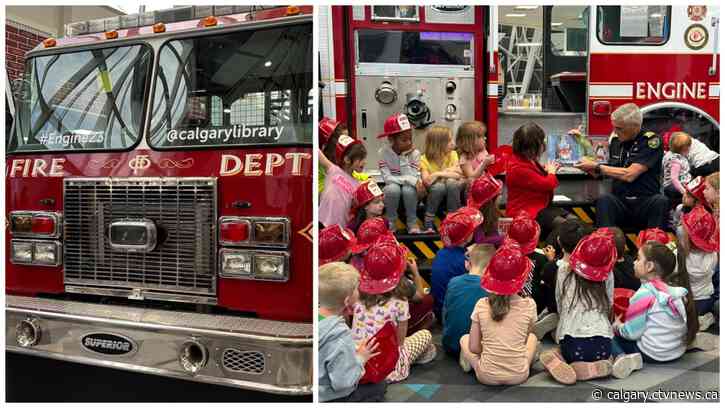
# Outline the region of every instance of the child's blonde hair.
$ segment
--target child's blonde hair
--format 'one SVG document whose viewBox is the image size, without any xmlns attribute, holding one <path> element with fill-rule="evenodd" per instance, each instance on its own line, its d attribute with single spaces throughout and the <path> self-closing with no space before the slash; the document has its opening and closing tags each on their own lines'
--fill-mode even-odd
<svg viewBox="0 0 725 408">
<path fill-rule="evenodd" d="M 706 176 L 706 182 L 711 185 L 713 189 L 717 191 L 719 194 L 719 172 L 716 172 Z"/>
<path fill-rule="evenodd" d="M 494 254 L 497 249 L 491 244 L 475 244 L 470 248 L 468 252 L 471 268 L 474 268 L 482 272 L 487 266 Z"/>
<path fill-rule="evenodd" d="M 687 148 L 691 146 L 692 141 L 690 135 L 684 132 L 679 131 L 675 132 L 671 135 L 670 142 L 670 150 L 674 153 L 681 153 Z"/>
<path fill-rule="evenodd" d="M 442 167 L 445 157 L 445 153 L 452 136 L 452 132 L 449 128 L 442 126 L 433 126 L 428 131 L 426 135 L 425 147 L 425 151 L 424 153 L 428 161 Z"/>
<path fill-rule="evenodd" d="M 359 272 L 351 265 L 341 262 L 333 262 L 321 266 L 319 270 L 318 290 L 319 296 L 319 306 L 335 310 L 339 310 L 345 307 L 345 299 L 353 294 L 359 283 Z"/>
<path fill-rule="evenodd" d="M 456 149 L 460 155 L 464 155 L 467 157 L 473 157 L 476 153 L 476 141 L 480 138 L 484 138 L 487 130 L 486 126 L 482 122 L 476 121 L 470 121 L 462 124 L 458 129 L 456 137 Z"/>
</svg>

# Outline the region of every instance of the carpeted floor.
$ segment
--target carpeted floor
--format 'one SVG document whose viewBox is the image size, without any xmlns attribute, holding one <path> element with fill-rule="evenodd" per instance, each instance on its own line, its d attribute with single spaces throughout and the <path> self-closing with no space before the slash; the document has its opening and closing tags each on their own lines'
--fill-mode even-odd
<svg viewBox="0 0 725 408">
<path fill-rule="evenodd" d="M 711 402 L 719 401 L 719 396 L 706 395 L 706 391 L 719 391 L 719 349 L 708 352 L 690 351 L 675 362 L 658 365 L 645 364 L 644 370 L 635 372 L 627 379 L 619 380 L 612 377 L 583 382 L 568 386 L 557 383 L 545 370 L 538 360 L 532 367 L 529 379 L 523 384 L 516 386 L 488 386 L 478 383 L 473 372 L 464 373 L 454 358 L 445 354 L 440 347 L 440 326 L 434 332 L 434 340 L 438 348 L 438 356 L 430 364 L 413 366 L 410 377 L 404 382 L 390 385 L 386 395 L 386 401 L 409 402 L 466 402 L 483 401 L 506 402 L 543 402 L 644 401 L 646 391 L 648 401 L 678 401 L 687 400 L 693 402 L 707 398 Z M 548 336 L 543 344 L 543 350 L 555 347 L 553 342 Z M 691 392 L 677 396 L 674 391 Z M 699 397 L 692 392 L 701 392 Z"/>
</svg>

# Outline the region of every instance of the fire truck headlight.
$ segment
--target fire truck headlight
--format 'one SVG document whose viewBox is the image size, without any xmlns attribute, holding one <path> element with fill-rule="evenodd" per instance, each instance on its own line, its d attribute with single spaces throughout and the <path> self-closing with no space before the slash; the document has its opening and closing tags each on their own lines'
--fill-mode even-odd
<svg viewBox="0 0 725 408">
<path fill-rule="evenodd" d="M 40 339 L 41 334 L 41 330 L 39 325 L 36 319 L 30 317 L 18 323 L 16 327 L 16 340 L 19 345 L 23 347 L 30 347 L 38 343 Z"/>
<path fill-rule="evenodd" d="M 15 239 L 12 243 L 11 255 L 11 259 L 13 263 L 22 264 L 28 264 L 32 263 L 33 242 L 23 241 L 15 241 Z"/>
<path fill-rule="evenodd" d="M 221 255 L 221 273 L 223 276 L 238 277 L 247 277 L 251 275 L 252 271 L 252 257 L 251 253 L 245 252 L 232 251 L 222 250 Z"/>
<path fill-rule="evenodd" d="M 34 255 L 33 264 L 51 265 L 58 265 L 60 256 L 60 247 L 58 243 L 54 242 L 48 243 L 35 243 Z"/>
<path fill-rule="evenodd" d="M 254 279 L 268 280 L 285 281 L 289 278 L 288 277 L 287 257 L 284 255 L 271 255 L 265 254 L 263 255 L 257 255 L 254 257 L 255 265 L 255 269 Z"/>
<path fill-rule="evenodd" d="M 282 220 L 278 221 L 254 221 L 254 240 L 256 244 L 264 245 L 285 246 L 288 244 L 289 240 L 288 228 L 289 220 Z"/>
</svg>

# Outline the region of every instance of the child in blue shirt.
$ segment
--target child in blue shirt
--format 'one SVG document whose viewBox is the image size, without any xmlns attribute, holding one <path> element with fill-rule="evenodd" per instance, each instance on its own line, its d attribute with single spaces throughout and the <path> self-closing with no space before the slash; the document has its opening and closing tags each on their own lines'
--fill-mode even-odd
<svg viewBox="0 0 725 408">
<path fill-rule="evenodd" d="M 465 265 L 465 248 L 472 240 L 475 229 L 483 222 L 483 217 L 477 209 L 467 207 L 463 207 L 458 210 L 448 214 L 441 224 L 441 238 L 445 246 L 437 252 L 431 268 L 431 293 L 434 299 L 434 312 L 437 319 L 441 321 L 444 301 L 449 282 L 453 278 L 467 273 Z"/>
<path fill-rule="evenodd" d="M 460 352 L 460 338 L 470 332 L 471 321 L 470 317 L 477 302 L 488 294 L 481 286 L 481 275 L 488 264 L 495 251 L 494 244 L 476 244 L 469 247 L 466 251 L 465 267 L 470 273 L 452 278 L 448 284 L 443 309 L 443 329 L 442 344 L 445 351 L 457 357 Z"/>
</svg>

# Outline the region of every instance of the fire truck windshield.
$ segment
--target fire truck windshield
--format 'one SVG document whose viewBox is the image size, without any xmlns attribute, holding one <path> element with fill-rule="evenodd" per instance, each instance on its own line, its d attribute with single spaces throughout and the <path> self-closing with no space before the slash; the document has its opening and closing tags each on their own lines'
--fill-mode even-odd
<svg viewBox="0 0 725 408">
<path fill-rule="evenodd" d="M 8 148 L 9 152 L 106 150 L 125 149 L 134 145 L 142 132 L 145 95 L 151 71 L 152 51 L 150 47 L 142 45 L 131 45 L 112 48 L 102 48 L 33 57 L 27 60 L 24 76 L 16 92 L 17 100 L 15 131 L 9 141 Z"/>
<path fill-rule="evenodd" d="M 149 144 L 159 149 L 245 145 L 283 145 L 312 143 L 312 24 L 303 24 L 278 27 L 246 30 L 208 36 L 171 40 L 162 46 L 159 55 L 159 65 L 153 96 Z"/>
</svg>

